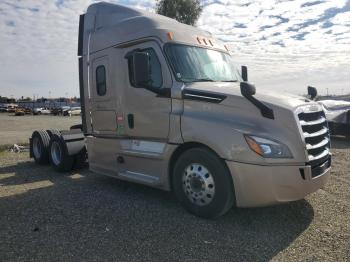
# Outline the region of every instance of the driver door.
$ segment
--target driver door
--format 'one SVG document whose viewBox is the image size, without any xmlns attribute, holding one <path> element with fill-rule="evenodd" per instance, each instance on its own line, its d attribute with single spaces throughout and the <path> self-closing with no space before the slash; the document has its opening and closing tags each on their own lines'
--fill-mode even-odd
<svg viewBox="0 0 350 262">
<path fill-rule="evenodd" d="M 125 67 L 128 68 L 128 74 L 125 91 L 125 96 L 123 102 L 123 108 L 127 123 L 125 130 L 125 134 L 130 137 L 140 140 L 153 141 L 160 141 L 167 142 L 169 131 L 169 123 L 171 108 L 171 100 L 170 96 L 162 96 L 145 88 L 135 88 L 133 81 L 132 52 L 136 51 L 141 52 L 147 52 L 150 58 L 151 76 L 152 88 L 171 88 L 172 82 L 170 72 L 159 45 L 155 42 L 152 41 L 133 46 L 125 49 Z"/>
</svg>

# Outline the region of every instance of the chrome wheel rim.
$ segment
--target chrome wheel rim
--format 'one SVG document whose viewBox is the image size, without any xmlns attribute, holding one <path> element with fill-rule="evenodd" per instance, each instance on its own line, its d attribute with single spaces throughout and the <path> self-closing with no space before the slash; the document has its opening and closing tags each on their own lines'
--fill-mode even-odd
<svg viewBox="0 0 350 262">
<path fill-rule="evenodd" d="M 53 162 L 56 166 L 60 164 L 61 162 L 62 153 L 61 151 L 60 144 L 59 146 L 58 142 L 54 141 L 53 143 L 52 141 L 51 150 L 51 157 Z"/>
<path fill-rule="evenodd" d="M 34 137 L 33 140 L 33 153 L 36 159 L 40 158 L 42 154 L 42 147 L 40 141 L 41 140 L 37 137 Z"/>
<path fill-rule="evenodd" d="M 203 164 L 193 163 L 186 167 L 182 177 L 183 189 L 186 195 L 191 202 L 196 205 L 200 206 L 204 206 L 209 204 L 213 200 L 215 193 L 215 185 L 213 177 L 209 171 Z"/>
</svg>

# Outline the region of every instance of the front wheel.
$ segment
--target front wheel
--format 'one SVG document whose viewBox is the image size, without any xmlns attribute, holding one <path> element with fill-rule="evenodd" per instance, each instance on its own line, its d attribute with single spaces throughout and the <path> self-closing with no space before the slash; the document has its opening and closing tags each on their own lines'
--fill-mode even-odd
<svg viewBox="0 0 350 262">
<path fill-rule="evenodd" d="M 235 199 L 233 184 L 231 176 L 223 160 L 209 150 L 204 148 L 193 148 L 183 153 L 176 162 L 173 172 L 172 183 L 173 181 L 173 187 L 176 197 L 186 210 L 195 215 L 206 218 L 214 218 L 224 214 L 231 208 L 234 203 Z"/>
</svg>

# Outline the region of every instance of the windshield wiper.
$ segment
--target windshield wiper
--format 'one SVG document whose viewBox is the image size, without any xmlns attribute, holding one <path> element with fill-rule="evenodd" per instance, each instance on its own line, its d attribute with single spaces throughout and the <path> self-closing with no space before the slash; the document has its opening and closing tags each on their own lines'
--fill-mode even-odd
<svg viewBox="0 0 350 262">
<path fill-rule="evenodd" d="M 222 80 L 216 81 L 212 79 L 208 78 L 182 78 L 183 81 L 194 82 L 238 82 L 238 80 Z"/>
<path fill-rule="evenodd" d="M 190 82 L 216 82 L 212 79 L 208 78 L 182 78 L 182 80 Z"/>
</svg>

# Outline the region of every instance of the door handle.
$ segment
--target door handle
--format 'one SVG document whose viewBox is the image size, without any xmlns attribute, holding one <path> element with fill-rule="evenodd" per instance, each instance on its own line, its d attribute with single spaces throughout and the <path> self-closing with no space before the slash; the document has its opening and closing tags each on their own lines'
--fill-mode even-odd
<svg viewBox="0 0 350 262">
<path fill-rule="evenodd" d="M 128 117 L 128 125 L 130 129 L 133 129 L 134 127 L 134 115 L 132 114 L 128 114 L 127 119 Z"/>
</svg>

